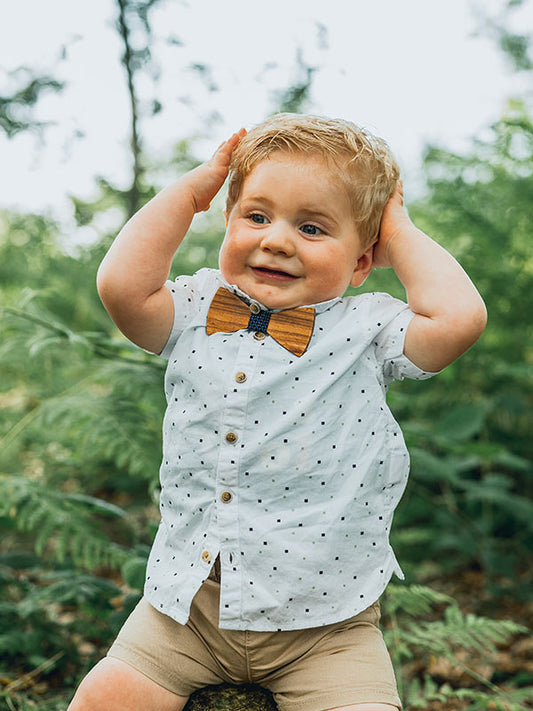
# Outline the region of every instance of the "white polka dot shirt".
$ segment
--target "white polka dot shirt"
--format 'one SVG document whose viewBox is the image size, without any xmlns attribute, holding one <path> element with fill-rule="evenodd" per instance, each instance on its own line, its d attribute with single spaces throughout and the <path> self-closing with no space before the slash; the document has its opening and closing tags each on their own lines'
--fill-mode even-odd
<svg viewBox="0 0 533 711">
<path fill-rule="evenodd" d="M 402 434 L 385 401 L 387 385 L 394 379 L 429 377 L 403 355 L 404 334 L 413 315 L 406 304 L 380 292 L 316 303 L 316 321 L 308 350 L 299 358 L 268 336 L 259 341 L 247 330 L 206 335 L 206 317 L 213 296 L 221 285 L 244 297 L 239 290 L 226 284 L 217 270 L 203 269 L 192 276 L 182 276 L 167 285 L 174 297 L 175 317 L 172 333 L 161 355 L 168 360 L 165 384 L 168 406 L 164 419 L 160 501 L 161 521 L 148 563 L 144 595 L 154 607 L 184 625 L 193 599 L 219 554 L 221 566 L 220 628 L 239 630 L 273 631 L 315 627 L 347 619 L 369 606 L 381 595 L 393 573 L 403 576 L 388 540 L 393 514 L 406 485 L 410 463 Z"/>
</svg>

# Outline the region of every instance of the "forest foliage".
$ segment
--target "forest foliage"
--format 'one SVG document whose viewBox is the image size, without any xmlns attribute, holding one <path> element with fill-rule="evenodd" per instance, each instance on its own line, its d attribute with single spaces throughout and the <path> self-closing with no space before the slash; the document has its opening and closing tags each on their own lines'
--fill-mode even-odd
<svg viewBox="0 0 533 711">
<path fill-rule="evenodd" d="M 411 480 L 394 521 L 393 542 L 410 584 L 391 584 L 384 600 L 384 631 L 398 672 L 402 698 L 412 708 L 525 709 L 531 700 L 533 660 L 504 669 L 498 661 L 505 650 L 527 647 L 527 601 L 530 590 L 533 507 L 529 493 L 532 472 L 533 260 L 530 231 L 533 190 L 533 118 L 525 98 L 510 99 L 504 115 L 460 155 L 439 146 L 427 146 L 424 156 L 425 194 L 407 207 L 416 223 L 458 257 L 488 304 L 489 326 L 479 343 L 438 377 L 424 383 L 407 382 L 390 389 L 390 404 L 405 433 L 412 460 Z M 164 402 L 162 383 L 164 364 L 130 345 L 119 335 L 100 304 L 95 289 L 95 271 L 116 233 L 100 230 L 100 240 L 88 247 L 66 251 L 61 226 L 45 215 L 4 211 L 0 212 L 0 678 L 1 694 L 9 709 L 61 709 L 82 675 L 103 653 L 141 594 L 147 554 L 158 523 L 158 470 Z M 133 169 L 131 187 L 122 191 L 101 178 L 94 202 L 72 199 L 78 225 L 98 224 L 98 216 L 115 209 L 125 218 L 156 191 L 145 168 L 134 87 L 136 74 L 149 60 L 149 2 L 118 2 L 125 71 L 132 88 Z M 190 273 L 205 265 L 215 266 L 224 225 L 216 203 L 210 212 L 197 217 L 173 264 L 173 274 Z M 39 87 L 61 90 L 49 76 L 27 85 L 0 104 L 0 127 L 9 135 L 31 126 L 31 111 L 16 125 L 13 108 L 17 101 L 30 108 Z M 278 107 L 301 110 L 309 96 L 313 71 L 301 65 L 302 81 L 279 93 Z M 175 147 L 170 168 L 177 176 L 197 163 L 189 141 L 184 137 Z M 386 290 L 403 299 L 403 288 L 389 271 L 377 271 L 366 282 L 365 290 Z M 523 43 L 502 30 L 498 39 L 521 71 L 530 72 Z M 128 22 L 140 21 L 147 40 L 143 56 L 128 53 Z"/>
</svg>

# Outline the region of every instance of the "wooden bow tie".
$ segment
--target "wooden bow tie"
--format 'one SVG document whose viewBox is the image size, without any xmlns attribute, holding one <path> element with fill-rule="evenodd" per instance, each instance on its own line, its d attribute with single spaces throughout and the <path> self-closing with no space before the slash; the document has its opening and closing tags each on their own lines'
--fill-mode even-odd
<svg viewBox="0 0 533 711">
<path fill-rule="evenodd" d="M 207 317 L 206 331 L 208 335 L 218 332 L 232 332 L 243 329 L 261 334 L 267 333 L 281 345 L 297 356 L 301 356 L 306 351 L 313 332 L 315 313 L 314 308 L 304 307 L 282 311 L 274 313 L 262 310 L 254 302 L 249 307 L 237 296 L 221 286 L 213 298 Z"/>
</svg>

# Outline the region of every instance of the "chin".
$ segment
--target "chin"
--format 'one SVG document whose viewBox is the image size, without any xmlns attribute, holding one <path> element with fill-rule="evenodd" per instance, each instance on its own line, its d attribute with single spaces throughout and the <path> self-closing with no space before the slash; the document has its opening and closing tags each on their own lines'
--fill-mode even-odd
<svg viewBox="0 0 533 711">
<path fill-rule="evenodd" d="M 246 292 L 250 296 L 258 301 L 271 310 L 274 309 L 286 309 L 295 307 L 295 303 L 293 299 L 288 298 L 286 295 L 277 293 L 271 293 L 269 288 L 259 288 L 255 287 Z"/>
</svg>

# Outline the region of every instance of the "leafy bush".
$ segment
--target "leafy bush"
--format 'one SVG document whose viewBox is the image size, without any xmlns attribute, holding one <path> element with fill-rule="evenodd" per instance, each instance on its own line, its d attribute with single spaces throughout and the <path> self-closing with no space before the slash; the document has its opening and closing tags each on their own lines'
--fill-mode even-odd
<svg viewBox="0 0 533 711">
<path fill-rule="evenodd" d="M 58 700 L 100 656 L 140 594 L 147 553 L 158 522 L 157 502 L 163 393 L 163 364 L 120 339 L 98 301 L 94 286 L 96 268 L 111 237 L 72 258 L 62 249 L 56 225 L 40 215 L 0 215 L 0 270 L 2 274 L 0 337 L 0 497 L 1 675 L 7 708 L 61 708 Z M 478 605 L 492 609 L 512 595 L 525 603 L 529 584 L 533 507 L 525 495 L 531 475 L 532 338 L 524 321 L 533 308 L 533 269 L 528 218 L 533 186 L 531 163 L 533 128 L 522 107 L 515 105 L 493 129 L 491 140 L 476 143 L 470 155 L 458 156 L 433 147 L 427 150 L 428 197 L 410 208 L 415 221 L 459 258 L 485 297 L 489 310 L 489 327 L 479 344 L 439 376 L 426 383 L 408 382 L 391 388 L 390 402 L 406 434 L 412 458 L 412 478 L 395 519 L 392 539 L 410 580 L 442 589 L 466 572 L 477 571 L 483 580 L 484 594 Z M 467 615 L 453 599 L 429 588 L 390 585 L 384 604 L 387 639 L 400 676 L 403 697 L 412 708 L 430 708 L 430 703 L 457 704 L 456 708 L 525 709 L 528 677 L 509 677 L 501 688 L 470 665 L 470 660 L 490 655 L 524 630 L 514 622 L 490 619 L 481 608 Z M 221 224 L 202 215 L 174 263 L 175 273 L 189 272 L 215 260 Z M 382 271 L 371 276 L 366 287 L 404 296 L 395 276 Z M 447 680 L 430 659 L 440 659 L 462 674 Z M 99 205 L 77 205 L 87 222 Z M 513 153 L 517 139 L 522 147 L 519 159 Z M 116 195 L 101 204 L 108 210 Z"/>
</svg>

